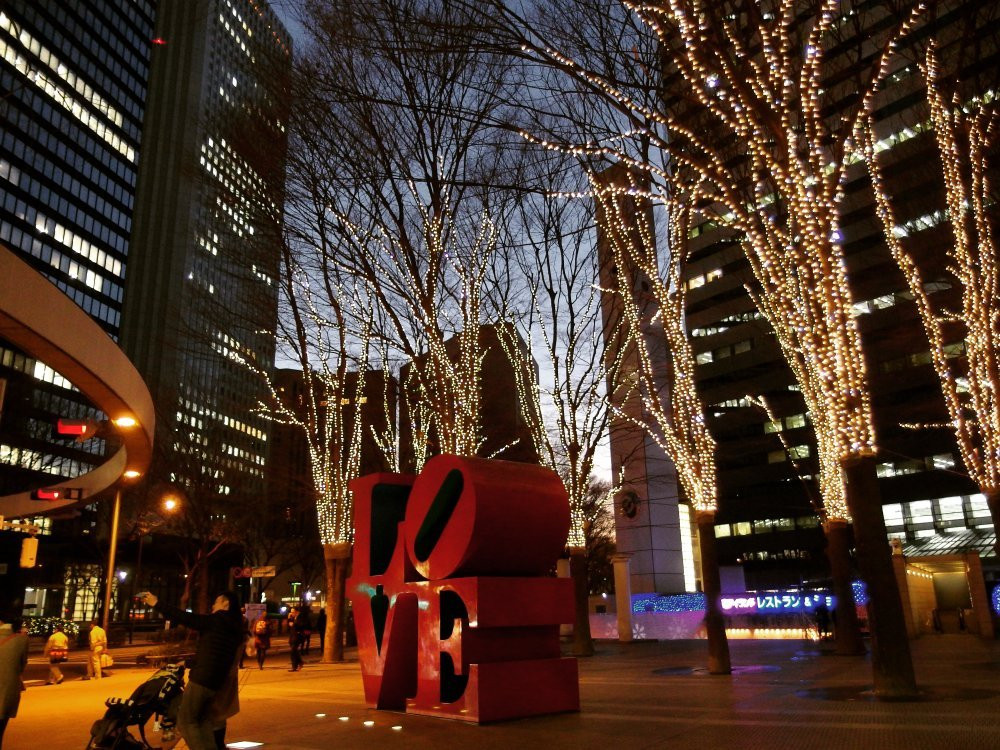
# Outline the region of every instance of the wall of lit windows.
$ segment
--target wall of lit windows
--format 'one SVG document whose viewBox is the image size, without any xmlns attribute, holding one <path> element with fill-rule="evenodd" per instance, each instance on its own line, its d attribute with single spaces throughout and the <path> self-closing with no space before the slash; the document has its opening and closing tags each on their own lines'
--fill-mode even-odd
<svg viewBox="0 0 1000 750">
<path fill-rule="evenodd" d="M 120 325 L 153 24 L 155 0 L 5 0 L 0 9 L 0 245 L 20 256 L 84 310 L 115 339 Z M 53 443 L 48 430 L 55 417 L 100 417 L 59 373 L 0 341 L 0 376 L 8 381 L 0 422 L 0 489 L 17 492 L 33 485 L 32 477 L 73 476 L 91 469 L 94 455 L 104 452 L 103 440 L 77 446 Z"/>
</svg>

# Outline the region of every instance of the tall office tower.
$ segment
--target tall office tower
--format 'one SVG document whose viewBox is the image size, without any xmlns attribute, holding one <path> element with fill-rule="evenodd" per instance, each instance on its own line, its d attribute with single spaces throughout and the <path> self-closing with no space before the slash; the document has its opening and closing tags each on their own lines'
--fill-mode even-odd
<svg viewBox="0 0 1000 750">
<path fill-rule="evenodd" d="M 718 448 L 720 502 L 716 532 L 720 562 L 742 567 L 750 588 L 784 587 L 828 576 L 818 515 L 817 452 L 810 418 L 798 386 L 771 329 L 744 290 L 755 283 L 736 236 L 706 220 L 690 232 L 691 261 L 687 270 L 688 318 L 698 363 L 698 386 Z M 855 319 L 859 324 L 875 418 L 878 478 L 887 529 L 909 561 L 919 558 L 924 575 L 905 578 L 923 581 L 939 572 L 970 570 L 967 553 L 983 555 L 985 564 L 995 564 L 993 530 L 986 501 L 965 473 L 951 431 L 937 427 L 948 419 L 913 296 L 887 248 L 865 165 L 859 159 L 849 170 L 839 205 L 839 225 L 834 240 L 843 245 Z M 924 79 L 918 65 L 920 45 L 930 34 L 937 38 L 944 76 L 957 72 L 963 103 L 995 100 L 998 56 L 996 25 L 981 20 L 995 14 L 995 3 L 941 3 L 934 18 L 902 47 L 876 102 L 878 149 L 898 216 L 894 231 L 923 269 L 928 290 L 937 303 L 956 292 L 944 252 L 954 240 L 947 218 L 940 157 L 929 118 Z M 968 607 L 968 585 L 959 591 L 939 589 L 939 607 Z M 960 363 L 964 355 L 963 332 L 956 319 L 947 355 Z M 842 66 L 830 64 L 841 80 L 849 80 L 851 45 L 845 43 L 834 53 L 842 56 Z M 998 156 L 994 140 L 987 173 L 995 180 Z M 850 96 L 832 107 L 829 116 L 850 103 Z M 753 401 L 765 397 L 770 414 Z M 996 203 L 991 208 L 995 227 Z"/>
<path fill-rule="evenodd" d="M 155 6 L 154 0 L 7 0 L 0 5 L 0 246 L 17 254 L 91 315 L 115 339 L 119 334 L 133 210 Z M 0 339 L 0 495 L 51 482 L 53 476 L 72 477 L 103 461 L 103 440 L 76 445 L 55 442 L 49 437 L 56 417 L 91 418 L 100 416 L 59 373 Z"/>
<path fill-rule="evenodd" d="M 289 36 L 266 2 L 259 0 L 165 0 L 159 3 L 132 242 L 135 262 L 130 271 L 123 318 L 122 345 L 146 379 L 157 407 L 157 441 L 150 481 L 177 483 L 203 507 L 216 503 L 223 516 L 228 501 L 246 503 L 263 492 L 268 425 L 253 414 L 262 385 L 240 360 L 246 355 L 268 370 L 273 363 L 286 127 L 285 84 L 291 61 Z"/>
<path fill-rule="evenodd" d="M 648 432 L 639 428 L 633 420 L 643 420 L 645 405 L 633 379 L 627 377 L 607 385 L 615 407 L 609 425 L 613 476 L 622 483 L 615 500 L 614 514 L 617 552 L 630 554 L 631 590 L 636 593 L 676 593 L 695 589 L 695 579 L 689 506 L 681 502 L 676 466 Z M 621 195 L 610 199 L 619 202 L 612 212 L 606 209 L 603 201 L 597 201 L 599 271 L 602 290 L 602 317 L 609 351 L 614 356 L 623 349 L 622 372 L 633 373 L 641 367 L 639 350 L 621 331 L 619 324 L 625 314 L 622 295 L 614 291 L 624 284 L 633 286 L 635 299 L 641 307 L 637 312 L 643 322 L 647 347 L 654 369 L 664 375 L 659 387 L 666 393 L 667 353 L 663 327 L 655 323 L 658 309 L 647 279 L 636 268 L 619 268 L 615 261 L 615 246 L 624 249 L 626 243 L 642 241 L 634 236 L 642 207 L 634 197 Z M 627 188 L 632 182 L 626 166 L 618 164 L 597 175 L 597 180 L 605 187 Z M 652 226 L 652 212 L 645 219 Z"/>
</svg>

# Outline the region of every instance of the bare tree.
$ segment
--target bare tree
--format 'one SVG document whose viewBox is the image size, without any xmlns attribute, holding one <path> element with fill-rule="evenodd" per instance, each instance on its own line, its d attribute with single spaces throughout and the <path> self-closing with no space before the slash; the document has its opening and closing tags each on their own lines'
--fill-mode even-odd
<svg viewBox="0 0 1000 750">
<path fill-rule="evenodd" d="M 345 610 L 345 585 L 353 539 L 352 498 L 348 483 L 359 475 L 363 431 L 361 407 L 369 352 L 370 313 L 362 304 L 355 283 L 339 275 L 336 268 L 324 264 L 325 238 L 321 235 L 285 246 L 282 251 L 280 349 L 282 355 L 295 362 L 302 383 L 297 395 L 286 394 L 267 370 L 249 359 L 243 362 L 267 384 L 268 397 L 259 403 L 259 412 L 274 422 L 295 427 L 305 439 L 309 463 L 309 495 L 315 507 L 326 572 L 327 630 L 323 658 L 328 661 L 343 661 Z"/>
<path fill-rule="evenodd" d="M 570 501 L 569 565 L 576 591 L 576 618 L 574 628 L 574 655 L 593 655 L 593 645 L 589 626 L 588 543 L 588 508 L 592 507 L 592 480 L 597 452 L 606 438 L 610 408 L 607 385 L 614 389 L 621 376 L 621 353 L 609 346 L 622 338 L 618 331 L 606 337 L 603 330 L 599 265 L 601 261 L 595 247 L 593 212 L 590 202 L 569 197 L 587 188 L 583 175 L 576 165 L 550 156 L 539 160 L 534 178 L 544 191 L 522 199 L 518 227 L 524 246 L 514 257 L 527 286 L 529 304 L 511 325 L 501 328 L 501 341 L 514 368 L 522 414 L 529 427 L 541 463 L 559 473 Z M 535 355 L 542 359 L 537 371 L 529 360 Z M 618 326 L 625 325 L 618 315 Z"/>
<path fill-rule="evenodd" d="M 282 272 L 282 334 L 290 357 L 305 379 L 306 408 L 300 412 L 281 407 L 274 391 L 266 406 L 271 418 L 298 424 L 308 433 L 321 536 L 328 561 L 328 637 L 325 658 L 342 659 L 343 587 L 353 539 L 348 482 L 359 474 L 359 448 L 364 430 L 359 410 L 370 353 L 375 346 L 384 365 L 408 363 L 411 381 L 401 389 L 421 421 L 410 432 L 418 446 L 399 446 L 393 436 L 378 436 L 397 462 L 408 451 L 419 467 L 431 445 L 448 452 L 473 456 L 481 445 L 479 370 L 482 358 L 478 327 L 504 304 L 502 295 L 488 297 L 495 253 L 507 201 L 492 186 L 504 168 L 510 135 L 499 139 L 491 123 L 506 100 L 511 85 L 497 57 L 477 50 L 470 40 L 442 34 L 451 3 L 420 0 L 360 4 L 337 0 L 314 0 L 304 5 L 303 21 L 310 34 L 293 78 L 295 113 L 291 123 L 286 224 L 290 239 Z M 349 364 L 359 375 L 351 386 L 346 376 Z"/>
<path fill-rule="evenodd" d="M 556 147 L 623 162 L 645 173 L 651 194 L 669 204 L 669 186 L 681 182 L 699 217 L 734 233 L 742 245 L 755 278 L 749 292 L 772 327 L 801 391 L 816 433 L 822 494 L 828 519 L 837 519 L 841 528 L 852 518 L 862 572 L 872 593 L 873 669 L 876 693 L 881 696 L 910 696 L 916 689 L 901 603 L 886 541 L 874 461 L 874 432 L 860 337 L 851 313 L 851 297 L 838 228 L 838 201 L 843 191 L 855 123 L 864 118 L 898 42 L 920 21 L 927 5 L 915 2 L 856 3 L 779 1 L 765 6 L 746 0 L 670 0 L 658 5 L 625 4 L 654 33 L 659 44 L 657 72 L 646 89 L 628 88 L 575 60 L 503 3 L 491 3 L 491 10 L 529 58 L 568 74 L 578 87 L 591 92 L 601 111 L 612 107 L 630 127 L 584 143 L 560 141 Z M 846 535 L 833 534 L 829 543 L 846 547 Z M 657 103 L 649 104 L 649 89 L 658 92 Z"/>
<path fill-rule="evenodd" d="M 686 286 L 682 275 L 688 258 L 688 240 L 692 211 L 691 203 L 678 198 L 668 205 L 668 249 L 665 272 L 661 271 L 653 208 L 641 183 L 628 170 L 619 168 L 594 177 L 601 224 L 617 271 L 613 292 L 619 296 L 631 334 L 627 346 L 636 348 L 634 381 L 643 408 L 636 410 L 622 410 L 622 416 L 649 433 L 676 464 L 678 480 L 694 510 L 699 533 L 703 585 L 706 601 L 706 628 L 709 650 L 709 671 L 714 674 L 730 674 L 731 664 L 720 600 L 721 586 L 715 547 L 714 524 L 718 501 L 715 443 L 708 429 L 704 408 L 696 390 L 694 353 L 686 332 Z"/>
<path fill-rule="evenodd" d="M 967 472 L 986 497 L 995 528 L 1000 528 L 1000 335 L 1000 266 L 997 259 L 996 196 L 990 173 L 996 166 L 1000 113 L 993 95 L 983 95 L 984 90 L 995 90 L 996 70 L 986 86 L 969 86 L 978 82 L 962 68 L 962 48 L 967 42 L 965 37 L 957 45 L 952 40 L 950 72 L 942 63 L 936 40 L 930 39 L 919 65 L 926 87 L 926 121 L 915 123 L 913 131 L 931 131 L 940 159 L 940 183 L 943 188 L 945 218 L 952 237 L 945 246 L 944 263 L 930 263 L 908 242 L 909 229 L 900 221 L 883 163 L 885 148 L 879 141 L 874 116 L 859 124 L 858 139 L 862 142 L 887 245 L 904 275 L 930 345 L 931 360 L 940 383 L 949 420 L 942 426 L 953 432 Z M 996 24 L 995 9 L 984 8 L 988 16 L 977 21 Z M 978 19 L 974 11 L 968 18 Z"/>
<path fill-rule="evenodd" d="M 334 0 L 308 3 L 312 40 L 302 60 L 298 144 L 310 157 L 300 177 L 322 214 L 315 212 L 313 230 L 329 236 L 325 261 L 364 284 L 368 302 L 376 313 L 371 335 L 388 349 L 388 357 L 409 363 L 412 386 L 402 390 L 420 403 L 427 423 L 412 432 L 442 452 L 475 455 L 482 443 L 479 372 L 482 356 L 478 326 L 502 318 L 508 295 L 492 279 L 505 273 L 497 259 L 501 230 L 513 201 L 508 190 L 520 145 L 514 135 L 494 124 L 505 118 L 513 92 L 512 72 L 502 56 L 479 49 L 472 36 L 455 33 L 453 3 L 443 0 L 379 1 L 362 5 Z M 413 456 L 418 467 L 427 454 Z"/>
</svg>

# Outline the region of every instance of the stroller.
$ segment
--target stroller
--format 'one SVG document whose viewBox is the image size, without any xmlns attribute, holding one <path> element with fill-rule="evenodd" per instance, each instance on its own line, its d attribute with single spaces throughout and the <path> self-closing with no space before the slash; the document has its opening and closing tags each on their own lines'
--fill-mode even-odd
<svg viewBox="0 0 1000 750">
<path fill-rule="evenodd" d="M 107 708 L 103 718 L 95 721 L 91 728 L 91 737 L 86 750 L 155 750 L 145 737 L 145 725 L 151 717 L 156 717 L 155 721 L 164 732 L 164 740 L 173 732 L 178 708 L 183 691 L 184 675 L 185 668 L 183 664 L 169 664 L 160 669 L 136 688 L 128 699 L 108 698 L 105 703 Z M 135 737 L 128 729 L 133 726 L 138 727 L 139 738 Z"/>
</svg>

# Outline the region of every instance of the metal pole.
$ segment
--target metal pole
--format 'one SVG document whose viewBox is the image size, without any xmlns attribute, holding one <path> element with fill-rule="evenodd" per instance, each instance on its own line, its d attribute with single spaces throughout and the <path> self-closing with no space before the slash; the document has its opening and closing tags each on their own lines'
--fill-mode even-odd
<svg viewBox="0 0 1000 750">
<path fill-rule="evenodd" d="M 111 603 L 112 581 L 115 574 L 115 561 L 118 533 L 121 498 L 121 488 L 116 488 L 110 539 L 104 598 L 104 609 L 102 627 L 107 633 L 109 626 Z"/>
<path fill-rule="evenodd" d="M 134 613 L 136 588 L 140 585 L 140 581 L 142 566 L 142 556 L 144 537 L 144 529 L 140 526 L 139 531 L 137 564 L 134 573 L 129 591 L 129 601 L 127 602 L 128 622 L 128 641 L 131 646 L 133 639 L 134 625 L 135 617 Z"/>
</svg>

